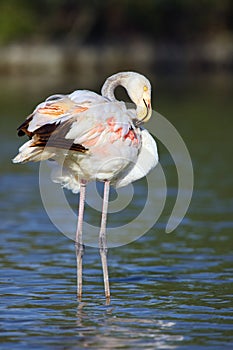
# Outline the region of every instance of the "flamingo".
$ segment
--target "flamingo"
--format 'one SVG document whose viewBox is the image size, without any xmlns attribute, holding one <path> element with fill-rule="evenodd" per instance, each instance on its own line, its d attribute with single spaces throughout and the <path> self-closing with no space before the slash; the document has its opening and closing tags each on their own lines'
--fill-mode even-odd
<svg viewBox="0 0 233 350">
<path fill-rule="evenodd" d="M 17 156 L 13 159 L 13 163 L 22 163 L 32 161 L 53 160 L 53 181 L 58 183 L 75 193 L 80 192 L 78 218 L 75 240 L 77 267 L 77 297 L 81 301 L 82 293 L 82 261 L 84 250 L 82 232 L 86 185 L 91 181 L 104 181 L 104 188 L 102 213 L 99 237 L 99 248 L 103 271 L 104 287 L 106 300 L 110 300 L 110 291 L 107 260 L 107 249 L 106 226 L 110 185 L 117 187 L 122 187 L 145 176 L 158 162 L 158 155 L 156 143 L 147 130 L 143 128 L 142 124 L 150 119 L 152 113 L 151 100 L 151 86 L 149 81 L 141 74 L 134 72 L 121 72 L 108 77 L 101 88 L 101 95 L 87 90 L 77 90 L 68 95 L 58 94 L 50 96 L 43 102 L 39 104 L 20 126 L 17 130 L 19 136 L 27 135 L 30 139 L 20 147 Z M 114 91 L 117 86 L 121 86 L 125 89 L 135 106 L 129 110 L 123 101 L 119 101 L 115 98 Z M 62 173 L 56 170 L 62 166 Z"/>
</svg>

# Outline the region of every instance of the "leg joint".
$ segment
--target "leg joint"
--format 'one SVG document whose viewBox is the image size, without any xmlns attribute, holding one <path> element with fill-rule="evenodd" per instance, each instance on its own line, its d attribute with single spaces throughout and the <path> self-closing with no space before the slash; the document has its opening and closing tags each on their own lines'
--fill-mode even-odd
<svg viewBox="0 0 233 350">
<path fill-rule="evenodd" d="M 79 242 L 75 242 L 75 246 L 77 251 L 80 252 L 83 256 L 85 249 L 85 245 Z"/>
<path fill-rule="evenodd" d="M 102 254 L 107 255 L 108 251 L 108 248 L 104 247 L 100 247 L 99 251 L 100 249 L 100 254 Z"/>
</svg>

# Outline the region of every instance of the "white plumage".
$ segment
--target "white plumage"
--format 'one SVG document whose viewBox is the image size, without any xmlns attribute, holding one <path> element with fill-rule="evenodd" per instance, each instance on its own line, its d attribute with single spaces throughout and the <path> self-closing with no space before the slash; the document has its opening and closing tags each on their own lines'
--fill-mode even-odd
<svg viewBox="0 0 233 350">
<path fill-rule="evenodd" d="M 100 236 L 100 249 L 103 266 L 106 298 L 110 297 L 106 258 L 106 239 L 105 232 L 109 183 L 118 187 L 125 186 L 132 182 L 145 176 L 158 162 L 157 146 L 153 138 L 146 129 L 139 127 L 151 117 L 151 87 L 149 81 L 143 76 L 134 72 L 122 72 L 109 77 L 104 84 L 101 91 L 102 95 L 86 90 L 77 90 L 68 95 L 55 95 L 51 96 L 37 106 L 33 112 L 18 129 L 19 136 L 26 134 L 30 139 L 20 147 L 18 155 L 13 159 L 14 164 L 32 161 L 51 160 L 52 174 L 52 180 L 71 190 L 75 193 L 80 192 L 80 203 L 79 222 L 76 235 L 78 274 L 78 294 L 81 298 L 82 276 L 82 269 L 81 264 L 83 251 L 82 240 L 82 220 L 85 192 L 85 186 L 88 181 L 105 181 L 105 192 Z M 114 88 L 119 85 L 124 87 L 137 108 L 127 109 L 126 104 L 115 99 Z"/>
</svg>

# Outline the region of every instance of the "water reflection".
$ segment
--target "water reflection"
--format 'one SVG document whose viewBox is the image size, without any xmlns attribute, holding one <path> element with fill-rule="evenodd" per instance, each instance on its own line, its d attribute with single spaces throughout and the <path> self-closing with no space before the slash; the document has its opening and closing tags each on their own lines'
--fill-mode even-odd
<svg viewBox="0 0 233 350">
<path fill-rule="evenodd" d="M 84 348 L 91 345 L 90 337 L 93 336 L 93 342 L 98 344 L 104 349 L 109 349 L 127 346 L 134 348 L 144 348 L 146 343 L 147 348 L 161 348 L 173 349 L 177 348 L 179 342 L 185 338 L 181 335 L 174 335 L 170 334 L 170 330 L 175 326 L 176 322 L 165 321 L 154 318 L 133 317 L 135 314 L 135 310 L 127 309 L 127 316 L 117 315 L 116 307 L 107 308 L 101 315 L 96 315 L 93 319 L 93 305 L 88 305 L 87 303 L 83 303 L 78 306 L 77 313 L 77 329 L 79 336 L 83 337 L 86 341 L 83 345 Z M 96 323 L 104 330 L 96 337 L 96 326 L 91 325 L 95 319 L 96 317 Z"/>
</svg>

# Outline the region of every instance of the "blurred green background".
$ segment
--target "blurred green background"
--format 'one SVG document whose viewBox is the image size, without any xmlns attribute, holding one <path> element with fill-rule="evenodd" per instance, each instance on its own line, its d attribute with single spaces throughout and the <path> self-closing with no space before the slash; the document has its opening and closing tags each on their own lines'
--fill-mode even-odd
<svg viewBox="0 0 233 350">
<path fill-rule="evenodd" d="M 222 70 L 232 70 L 233 66 L 233 4 L 231 0 L 203 0 L 199 1 L 191 0 L 111 0 L 107 1 L 83 0 L 42 0 L 38 1 L 22 0 L 0 0 L 0 7 L 0 73 L 31 73 L 47 71 L 51 73 L 88 69 L 105 71 L 109 65 L 113 69 L 120 69 L 129 67 L 162 73 L 170 73 L 174 71 L 182 72 L 189 69 L 193 71 Z"/>
<path fill-rule="evenodd" d="M 0 7 L 0 42 L 7 44 L 15 41 L 20 42 L 55 42 L 65 43 L 71 40 L 75 43 L 81 42 L 85 43 L 101 44 L 113 41 L 120 43 L 126 43 L 131 40 L 142 38 L 150 40 L 154 43 L 173 40 L 181 44 L 200 41 L 201 42 L 221 36 L 223 40 L 232 39 L 232 15 L 233 5 L 231 0 L 203 0 L 199 1 L 191 0 L 147 0 L 143 1 L 135 0 L 112 0 L 108 1 L 72 0 L 42 0 L 33 2 L 29 0 L 1 0 Z"/>
</svg>

